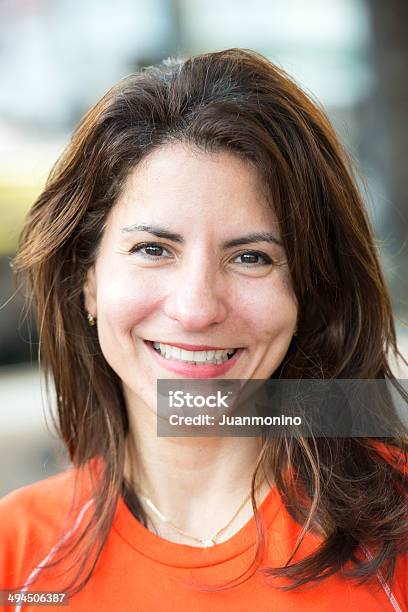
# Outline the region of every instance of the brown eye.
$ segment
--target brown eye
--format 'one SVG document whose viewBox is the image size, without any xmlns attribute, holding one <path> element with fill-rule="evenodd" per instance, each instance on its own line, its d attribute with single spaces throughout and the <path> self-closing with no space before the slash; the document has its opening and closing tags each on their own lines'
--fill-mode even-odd
<svg viewBox="0 0 408 612">
<path fill-rule="evenodd" d="M 162 258 L 161 256 L 166 249 L 159 244 L 153 243 L 143 243 L 136 245 L 130 249 L 129 253 L 133 254 L 140 253 L 144 258 L 149 259 L 158 259 Z"/>
<path fill-rule="evenodd" d="M 242 264 L 250 266 L 255 265 L 269 265 L 273 263 L 271 259 L 267 254 L 255 251 L 247 251 L 237 256 L 243 258 Z"/>
</svg>

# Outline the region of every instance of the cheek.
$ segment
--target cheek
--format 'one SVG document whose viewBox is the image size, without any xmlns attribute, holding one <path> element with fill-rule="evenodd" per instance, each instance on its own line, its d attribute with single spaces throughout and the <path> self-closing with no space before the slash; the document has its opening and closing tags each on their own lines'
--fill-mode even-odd
<svg viewBox="0 0 408 612">
<path fill-rule="evenodd" d="M 287 334 L 291 335 L 297 319 L 297 302 L 290 283 L 284 275 L 279 276 L 277 275 L 272 279 L 268 279 L 268 282 L 258 286 L 256 291 L 243 291 L 237 299 L 236 303 L 240 305 L 239 308 L 240 317 L 251 327 L 252 335 L 262 341 L 278 334 Z"/>
<path fill-rule="evenodd" d="M 151 314 L 160 300 L 160 285 L 152 279 L 152 275 L 143 274 L 137 275 L 105 273 L 102 281 L 98 279 L 97 304 L 98 319 L 100 331 L 105 329 L 115 333 L 129 333 L 130 329 Z"/>
</svg>

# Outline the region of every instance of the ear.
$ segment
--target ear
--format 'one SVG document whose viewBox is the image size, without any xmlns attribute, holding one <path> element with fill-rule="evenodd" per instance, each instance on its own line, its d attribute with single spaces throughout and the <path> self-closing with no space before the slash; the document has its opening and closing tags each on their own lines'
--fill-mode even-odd
<svg viewBox="0 0 408 612">
<path fill-rule="evenodd" d="M 96 280 L 95 267 L 93 266 L 88 269 L 83 289 L 84 299 L 84 303 L 86 311 L 96 318 L 97 316 L 96 284 Z"/>
</svg>

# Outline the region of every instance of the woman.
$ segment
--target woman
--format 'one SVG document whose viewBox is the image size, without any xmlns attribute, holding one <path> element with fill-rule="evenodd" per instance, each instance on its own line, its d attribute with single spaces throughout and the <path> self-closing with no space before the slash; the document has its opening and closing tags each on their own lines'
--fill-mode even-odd
<svg viewBox="0 0 408 612">
<path fill-rule="evenodd" d="M 84 118 L 28 216 L 14 266 L 28 282 L 37 307 L 42 365 L 55 383 L 58 401 L 58 427 L 73 465 L 71 470 L 9 494 L 1 503 L 1 588 L 68 593 L 72 610 L 247 610 L 408 609 L 406 430 L 381 438 L 157 436 L 157 381 L 163 379 L 379 379 L 392 381 L 405 402 L 407 398 L 388 366 L 391 352 L 398 355 L 392 311 L 367 216 L 348 160 L 324 114 L 285 73 L 254 52 L 232 49 L 150 68 L 117 83 Z"/>
</svg>

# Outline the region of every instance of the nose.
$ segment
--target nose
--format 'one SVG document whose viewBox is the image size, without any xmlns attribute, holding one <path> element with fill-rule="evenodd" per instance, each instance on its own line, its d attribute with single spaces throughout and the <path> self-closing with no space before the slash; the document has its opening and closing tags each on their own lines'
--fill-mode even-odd
<svg viewBox="0 0 408 612">
<path fill-rule="evenodd" d="M 178 273 L 171 288 L 166 301 L 165 308 L 166 315 L 179 322 L 186 331 L 199 331 L 204 330 L 216 323 L 220 323 L 225 320 L 228 310 L 227 302 L 228 298 L 220 273 L 208 259 L 203 262 L 204 257 L 198 257 L 195 262 L 187 262 L 181 265 Z"/>
</svg>

